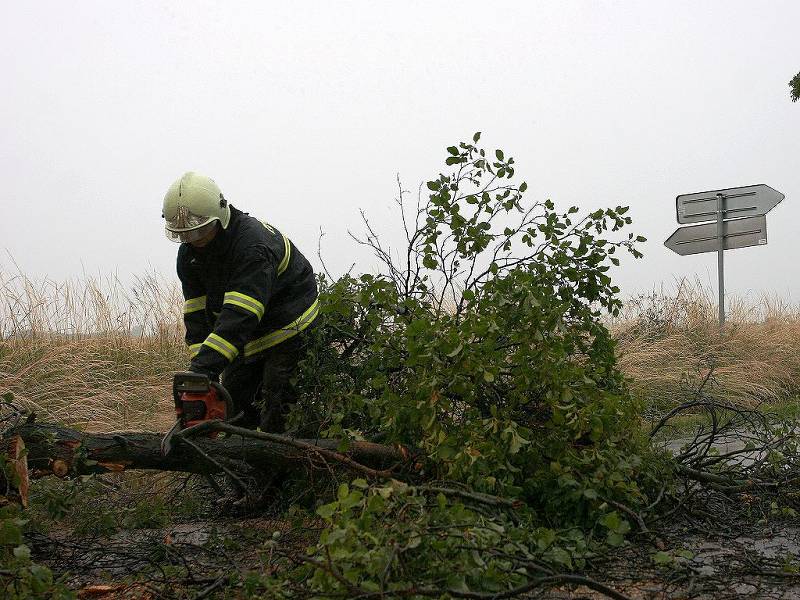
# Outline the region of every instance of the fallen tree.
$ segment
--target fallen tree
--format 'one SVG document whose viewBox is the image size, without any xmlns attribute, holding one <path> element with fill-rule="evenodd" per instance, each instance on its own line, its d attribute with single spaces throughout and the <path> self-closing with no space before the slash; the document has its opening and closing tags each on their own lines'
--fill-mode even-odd
<svg viewBox="0 0 800 600">
<path fill-rule="evenodd" d="M 205 431 L 194 429 L 177 434 L 175 448 L 165 457 L 160 450 L 161 433 L 137 432 L 84 433 L 73 429 L 32 421 L 14 428 L 10 433 L 24 441 L 28 450 L 27 463 L 32 477 L 52 474 L 61 477 L 71 474 L 82 475 L 140 469 L 206 474 L 217 473 L 228 470 L 253 469 L 267 473 L 284 472 L 289 470 L 340 467 L 368 476 L 387 477 L 408 467 L 411 455 L 405 448 L 358 441 L 347 443 L 344 450 L 340 440 L 306 440 L 248 430 L 219 422 L 208 422 L 202 427 Z M 200 435 L 213 430 L 224 431 L 227 435 L 214 438 Z"/>
</svg>

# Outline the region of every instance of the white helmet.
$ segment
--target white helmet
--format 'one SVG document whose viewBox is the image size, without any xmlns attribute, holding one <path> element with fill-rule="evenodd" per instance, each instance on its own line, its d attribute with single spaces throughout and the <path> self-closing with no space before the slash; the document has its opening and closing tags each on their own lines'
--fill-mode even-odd
<svg viewBox="0 0 800 600">
<path fill-rule="evenodd" d="M 215 226 L 215 221 L 219 222 L 223 228 L 227 228 L 230 218 L 230 208 L 220 189 L 211 178 L 192 172 L 187 172 L 171 185 L 164 198 L 162 216 L 166 221 L 165 232 L 168 239 L 177 242 L 192 242 L 204 237 Z"/>
</svg>

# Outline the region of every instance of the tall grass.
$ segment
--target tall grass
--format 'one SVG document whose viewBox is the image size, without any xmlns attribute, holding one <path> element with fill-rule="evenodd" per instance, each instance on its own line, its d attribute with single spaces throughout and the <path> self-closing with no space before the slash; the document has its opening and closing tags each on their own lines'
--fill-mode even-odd
<svg viewBox="0 0 800 600">
<path fill-rule="evenodd" d="M 188 358 L 183 344 L 182 299 L 175 280 L 152 273 L 137 278 L 128 286 L 113 277 L 90 277 L 64 282 L 31 279 L 19 272 L 0 271 L 0 394 L 13 393 L 17 402 L 38 413 L 40 418 L 96 431 L 139 428 L 164 431 L 174 420 L 170 390 L 171 373 L 186 367 Z M 629 299 L 622 314 L 608 323 L 618 343 L 619 364 L 634 391 L 651 410 L 659 411 L 683 401 L 713 369 L 706 391 L 738 403 L 782 402 L 800 395 L 800 307 L 766 296 L 753 300 L 729 298 L 728 323 L 723 333 L 718 328 L 715 294 L 698 283 L 682 281 L 674 291 L 658 290 Z"/>
<path fill-rule="evenodd" d="M 703 390 L 730 401 L 751 406 L 765 401 L 774 403 L 796 398 L 800 391 L 800 306 L 766 295 L 755 299 L 727 298 L 726 324 L 723 330 L 719 329 L 716 293 L 697 282 L 683 280 L 672 291 L 658 290 L 628 300 L 621 315 L 609 324 L 618 344 L 619 366 L 629 379 L 632 388 L 651 408 L 662 409 L 678 403 L 699 386 L 711 370 L 711 376 Z"/>
<path fill-rule="evenodd" d="M 91 277 L 65 282 L 35 281 L 21 273 L 0 271 L 0 394 L 12 393 L 17 403 L 37 413 L 40 418 L 96 431 L 132 428 L 161 429 L 174 420 L 169 389 L 170 373 L 186 367 L 181 314 L 182 299 L 175 284 L 153 273 L 137 278 L 127 287 L 114 277 Z"/>
</svg>

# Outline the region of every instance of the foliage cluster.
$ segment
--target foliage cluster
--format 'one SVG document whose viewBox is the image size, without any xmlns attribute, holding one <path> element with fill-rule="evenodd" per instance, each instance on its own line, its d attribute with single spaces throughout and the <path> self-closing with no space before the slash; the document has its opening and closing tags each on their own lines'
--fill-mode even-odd
<svg viewBox="0 0 800 600">
<path fill-rule="evenodd" d="M 254 595 L 262 594 L 266 587 L 270 596 L 292 598 L 304 587 L 320 597 L 355 597 L 377 595 L 388 597 L 446 597 L 477 590 L 493 593 L 525 588 L 531 581 L 553 577 L 553 568 L 573 569 L 582 566 L 589 551 L 587 541 L 579 530 L 573 530 L 561 535 L 528 519 L 518 520 L 506 515 L 490 515 L 466 502 L 447 497 L 448 491 L 429 487 L 415 487 L 396 481 L 370 487 L 365 480 L 354 480 L 351 485 L 341 483 L 334 501 L 317 509 L 327 525 L 317 546 L 289 578 L 265 581 L 253 590 Z M 278 556 L 285 554 L 279 538 L 268 543 L 265 549 Z"/>
<path fill-rule="evenodd" d="M 297 432 L 404 444 L 420 453 L 420 473 L 428 480 L 451 482 L 475 492 L 519 499 L 525 506 L 526 530 L 578 527 L 586 532 L 611 531 L 617 544 L 629 525 L 608 507 L 618 502 L 638 506 L 646 496 L 637 481 L 645 447 L 635 433 L 639 410 L 616 367 L 614 342 L 601 316 L 618 314 L 621 304 L 609 273 L 622 249 L 641 257 L 635 245 L 645 238 L 618 234 L 631 220 L 623 206 L 580 214 L 576 206 L 560 214 L 550 200 L 525 203 L 526 182 L 514 183 L 515 162 L 500 149 L 490 152 L 479 146 L 480 133 L 471 140 L 448 148 L 445 163 L 450 169 L 427 183 L 426 198 L 410 209 L 402 187 L 398 199 L 405 239 L 400 253 L 381 240 L 365 217 L 366 235 L 357 241 L 371 248 L 382 263 L 382 273 L 322 279 L 323 319 L 317 352 L 305 363 L 304 400 L 290 420 Z M 335 514 L 359 513 L 351 520 L 321 513 L 331 524 L 315 552 L 329 552 L 337 542 L 363 548 L 367 537 L 379 549 L 389 539 L 424 539 L 444 521 L 482 529 L 481 512 L 466 512 L 461 501 L 430 502 L 425 496 L 403 494 L 386 496 L 353 491 L 339 498 Z M 434 564 L 402 567 L 396 556 L 382 567 L 388 581 L 409 567 L 423 581 L 439 579 Z M 456 578 L 459 549 L 429 548 L 428 559 L 447 556 L 446 567 Z M 312 580 L 319 587 L 344 585 L 331 571 L 320 567 Z M 528 553 L 541 542 L 529 533 L 523 543 Z M 421 517 L 405 530 L 406 517 L 417 510 Z M 360 577 L 371 568 L 361 561 L 354 578 Z"/>
<path fill-rule="evenodd" d="M 68 527 L 76 537 L 109 536 L 119 531 L 169 527 L 176 518 L 194 514 L 198 511 L 198 499 L 190 487 L 172 500 L 163 488 L 171 484 L 174 477 L 170 475 L 162 476 L 166 483 L 154 479 L 152 473 L 146 489 L 142 489 L 143 483 L 137 480 L 136 473 L 119 475 L 116 487 L 110 488 L 95 475 L 78 476 L 68 479 L 49 478 L 36 481 L 31 491 L 31 505 L 28 513 L 38 531 L 46 531 L 58 523 L 62 530 Z"/>
</svg>

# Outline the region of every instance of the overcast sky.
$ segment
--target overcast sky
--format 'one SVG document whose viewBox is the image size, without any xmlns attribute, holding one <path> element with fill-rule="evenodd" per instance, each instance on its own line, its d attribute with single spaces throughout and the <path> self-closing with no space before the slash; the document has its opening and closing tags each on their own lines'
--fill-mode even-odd
<svg viewBox="0 0 800 600">
<path fill-rule="evenodd" d="M 644 260 L 626 260 L 615 276 L 627 294 L 690 276 L 716 286 L 716 255 L 676 256 L 662 245 L 674 228 L 676 194 L 766 182 L 787 196 L 768 216 L 769 245 L 725 253 L 728 290 L 740 294 L 776 293 L 800 301 L 800 105 L 789 102 L 787 81 L 800 70 L 800 2 L 655 2 L 379 2 L 24 2 L 0 0 L 0 171 L 3 217 L 0 223 L 0 270 L 12 269 L 9 253 L 27 275 L 60 279 L 88 273 L 116 273 L 123 278 L 152 269 L 171 275 L 177 246 L 164 239 L 160 210 L 165 189 L 184 171 L 195 170 L 213 177 L 233 204 L 279 226 L 315 262 L 319 228 L 326 232 L 322 247 L 330 268 L 340 272 L 356 260 L 363 271 L 375 267 L 345 234 L 358 226 L 358 210 L 364 208 L 391 240 L 397 173 L 410 190 L 444 169 L 445 147 L 482 130 L 484 143 L 514 156 L 531 199 L 552 198 L 560 207 L 630 205 L 635 231 L 648 237 Z"/>
</svg>

